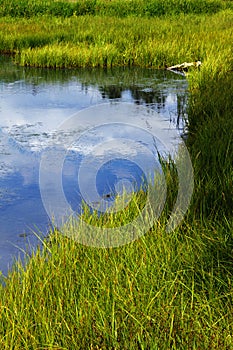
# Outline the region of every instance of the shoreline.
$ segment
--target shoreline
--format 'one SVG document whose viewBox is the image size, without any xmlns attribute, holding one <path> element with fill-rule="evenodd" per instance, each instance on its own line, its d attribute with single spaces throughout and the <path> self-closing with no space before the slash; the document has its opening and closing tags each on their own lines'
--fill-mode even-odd
<svg viewBox="0 0 233 350">
<path fill-rule="evenodd" d="M 19 349 L 70 349 L 90 350 L 111 349 L 233 349 L 233 266 L 232 262 L 233 240 L 233 219 L 231 210 L 233 206 L 233 143 L 232 92 L 233 86 L 232 67 L 232 37 L 233 11 L 229 9 L 212 14 L 177 16 L 176 20 L 169 18 L 110 17 L 82 16 L 61 17 L 20 19 L 13 17 L 4 22 L 4 18 L 0 18 L 1 38 L 0 50 L 17 50 L 15 61 L 21 65 L 36 64 L 58 66 L 75 64 L 104 67 L 122 63 L 144 64 L 163 68 L 185 62 L 202 61 L 200 70 L 194 70 L 187 75 L 189 87 L 188 136 L 185 141 L 193 163 L 195 186 L 191 204 L 184 220 L 173 232 L 166 233 L 166 219 L 170 209 L 156 221 L 156 225 L 144 236 L 127 245 L 117 248 L 100 249 L 81 245 L 68 237 L 76 228 L 73 223 L 68 223 L 63 229 L 67 236 L 55 230 L 51 231 L 49 239 L 26 259 L 25 265 L 19 260 L 4 279 L 4 286 L 0 285 L 1 308 L 0 323 L 0 348 L 8 350 Z M 85 222 L 95 225 L 106 223 L 106 217 L 98 218 L 86 210 L 84 217 Z M 168 167 L 166 175 L 171 192 L 170 205 L 174 204 L 175 180 L 171 175 L 173 170 Z M 205 0 L 214 7 L 228 6 L 231 2 Z M 122 224 L 126 224 L 131 215 L 127 212 L 116 218 Z M 137 216 L 144 199 L 139 197 L 139 204 L 132 208 L 132 214 Z M 96 7 L 98 1 L 86 1 Z M 192 5 L 196 2 L 191 0 L 183 3 Z M 114 0 L 108 6 L 119 3 Z M 146 3 L 135 0 L 134 4 Z M 202 6 L 199 0 L 196 6 Z"/>
</svg>

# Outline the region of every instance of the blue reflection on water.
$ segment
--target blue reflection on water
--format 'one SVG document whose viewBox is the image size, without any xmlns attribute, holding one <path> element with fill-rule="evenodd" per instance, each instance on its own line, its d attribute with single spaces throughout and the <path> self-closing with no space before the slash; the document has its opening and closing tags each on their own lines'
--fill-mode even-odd
<svg viewBox="0 0 233 350">
<path fill-rule="evenodd" d="M 41 199 L 39 184 L 39 168 L 42 151 L 47 147 L 52 147 L 54 140 L 65 135 L 57 135 L 56 130 L 63 121 L 72 114 L 89 106 L 113 100 L 147 105 L 161 113 L 161 118 L 177 123 L 177 117 L 181 113 L 180 106 L 185 104 L 185 98 L 187 85 L 184 79 L 176 77 L 169 73 L 167 75 L 150 71 L 144 70 L 136 73 L 132 70 L 132 81 L 125 85 L 119 82 L 111 85 L 108 80 L 115 79 L 120 74 L 124 77 L 124 71 L 116 72 L 110 72 L 103 77 L 103 72 L 93 71 L 83 75 L 84 70 L 78 71 L 49 72 L 45 70 L 25 70 L 21 68 L 12 66 L 10 62 L 2 62 L 0 86 L 0 229 L 0 269 L 6 274 L 8 266 L 12 264 L 12 257 L 16 257 L 24 249 L 30 250 L 40 243 L 32 231 L 47 233 L 49 220 Z M 96 177 L 96 185 L 99 196 L 104 198 L 111 204 L 117 193 L 121 192 L 124 186 L 129 192 L 140 187 L 142 178 L 146 176 L 134 162 L 119 158 L 111 162 L 105 163 L 99 170 Z M 85 150 L 79 152 L 70 150 L 65 160 L 62 177 L 64 193 L 73 210 L 80 211 L 82 198 L 77 180 L 80 163 L 85 155 Z M 157 84 L 157 89 L 151 86 L 152 81 Z M 101 74 L 101 84 L 99 76 L 95 79 L 96 74 Z M 141 142 L 146 144 L 146 140 L 142 138 Z M 136 77 L 140 80 L 137 84 Z M 95 201 L 95 197 L 90 200 Z"/>
</svg>

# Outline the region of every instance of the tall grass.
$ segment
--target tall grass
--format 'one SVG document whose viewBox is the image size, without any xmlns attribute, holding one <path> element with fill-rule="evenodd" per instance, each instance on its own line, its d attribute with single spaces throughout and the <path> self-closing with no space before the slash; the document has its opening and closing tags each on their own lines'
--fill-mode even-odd
<svg viewBox="0 0 233 350">
<path fill-rule="evenodd" d="M 29 17 L 45 15 L 67 17 L 85 15 L 99 15 L 123 17 L 132 16 L 146 17 L 157 16 L 165 16 L 176 15 L 182 13 L 187 14 L 192 13 L 199 14 L 207 13 L 209 14 L 218 12 L 220 10 L 233 7 L 232 2 L 230 1 L 216 0 L 124 0 L 126 1 L 116 0 L 107 1 L 105 0 L 79 0 L 75 1 L 57 0 L 0 0 L 0 16 L 23 17 Z"/>
<path fill-rule="evenodd" d="M 193 159 L 196 183 L 196 190 L 193 211 L 202 215 L 212 217 L 217 217 L 221 220 L 222 216 L 232 217 L 233 197 L 233 168 L 232 164 L 233 156 L 233 120 L 232 116 L 233 106 L 232 92 L 233 90 L 232 67 L 232 56 L 231 51 L 226 50 L 218 54 L 214 53 L 208 57 L 205 64 L 199 74 L 190 77 L 192 89 L 189 100 L 189 135 L 188 142 Z"/>
<path fill-rule="evenodd" d="M 43 241 L 43 247 L 27 258 L 26 265 L 18 262 L 0 286 L 0 349 L 8 349 L 152 349 L 233 349 L 233 268 L 232 253 L 233 249 L 232 190 L 233 129 L 232 108 L 232 10 L 217 11 L 233 4 L 229 1 L 155 1 L 100 1 L 56 2 L 47 2 L 48 8 L 43 10 L 43 1 L 29 2 L 27 17 L 34 16 L 33 6 L 39 6 L 38 14 L 48 15 L 54 5 L 58 18 L 43 17 L 17 20 L 16 16 L 22 16 L 23 2 L 1 1 L 0 12 L 11 16 L 0 20 L 0 51 L 17 53 L 15 61 L 23 65 L 54 67 L 132 65 L 159 67 L 198 59 L 202 61 L 201 69 L 187 75 L 190 91 L 188 121 L 189 134 L 187 141 L 195 172 L 195 187 L 192 204 L 182 225 L 170 234 L 166 233 L 166 221 L 173 203 L 177 185 L 171 168 L 166 169 L 168 186 L 171 190 L 164 213 L 145 236 L 123 247 L 103 249 L 83 246 L 71 238 L 71 233 L 82 234 L 72 221 L 62 228 L 63 235 L 55 229 L 51 231 L 49 239 Z M 122 212 L 120 217 L 91 215 L 87 210 L 82 219 L 94 226 L 115 225 L 115 220 L 124 224 L 138 212 L 139 207 L 132 205 L 131 212 Z M 164 14 L 165 7 L 167 14 L 183 13 L 175 18 L 145 18 Z M 84 13 L 76 10 L 86 6 L 88 16 L 78 16 Z M 128 18 L 92 16 L 96 13 Z M 212 15 L 196 15 L 201 11 Z M 139 192 L 139 200 L 144 204 Z"/>
<path fill-rule="evenodd" d="M 29 258 L 25 269 L 19 262 L 9 276 L 4 287 L 0 287 L 1 307 L 0 330 L 0 341 L 1 349 L 162 349 L 231 349 L 233 345 L 232 274 L 231 246 L 225 231 L 226 225 L 232 231 L 232 223 L 226 222 L 225 227 L 214 224 L 207 227 L 203 224 L 201 233 L 198 226 L 184 224 L 182 228 L 168 235 L 160 224 L 153 232 L 129 245 L 119 248 L 100 249 L 82 246 L 56 231 L 50 235 L 50 242 L 44 242 L 44 250 L 39 250 Z M 73 227 L 67 226 L 68 235 Z"/>
<path fill-rule="evenodd" d="M 123 19 L 86 16 L 76 18 L 64 19 L 46 18 L 26 20 L 9 19 L 0 22 L 0 50 L 7 52 L 18 52 L 15 62 L 25 65 L 41 67 L 77 67 L 96 66 L 107 67 L 119 65 L 136 65 L 155 68 L 169 66 L 178 62 L 201 60 L 204 64 L 210 56 L 214 58 L 213 67 L 221 66 L 224 59 L 225 52 L 231 49 L 233 17 L 231 11 L 228 10 L 209 17 L 192 15 L 171 19 L 163 19 L 127 18 Z M 220 52 L 218 61 L 213 56 L 213 52 Z"/>
</svg>

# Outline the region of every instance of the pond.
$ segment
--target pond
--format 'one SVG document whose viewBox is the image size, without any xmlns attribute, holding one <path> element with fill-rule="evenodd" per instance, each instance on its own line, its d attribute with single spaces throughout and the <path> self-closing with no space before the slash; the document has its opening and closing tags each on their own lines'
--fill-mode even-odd
<svg viewBox="0 0 233 350">
<path fill-rule="evenodd" d="M 153 167 L 159 167 L 158 161 L 151 162 L 144 150 L 147 146 L 156 157 L 156 149 L 160 147 L 159 140 L 155 146 L 155 138 L 150 140 L 144 131 L 129 124 L 125 127 L 124 122 L 115 115 L 115 119 L 111 121 L 111 112 L 104 123 L 103 114 L 106 106 L 123 106 L 130 111 L 137 111 L 140 106 L 144 106 L 146 112 L 141 118 L 143 119 L 153 111 L 152 117 L 160 118 L 163 129 L 172 130 L 178 130 L 181 135 L 184 131 L 184 121 L 187 98 L 187 83 L 184 77 L 170 72 L 135 68 L 56 70 L 17 67 L 7 57 L 1 57 L 0 62 L 0 211 L 0 270 L 5 274 L 15 258 L 36 246 L 38 239 L 34 232 L 46 235 L 52 215 L 47 207 L 54 204 L 59 213 L 59 197 L 52 194 L 58 173 L 51 174 L 56 164 L 42 162 L 43 154 L 61 141 L 68 145 L 65 156 L 59 166 L 62 167 L 62 183 L 64 196 L 74 212 L 79 211 L 83 199 L 89 203 L 100 203 L 99 198 L 108 198 L 103 202 L 111 207 L 114 197 L 114 193 L 126 188 L 129 192 L 137 189 L 143 176 L 143 169 L 147 168 L 153 172 Z M 78 137 L 70 139 L 66 124 L 76 115 L 83 127 L 86 117 L 93 126 L 87 134 L 84 127 Z M 141 146 L 136 158 L 129 159 L 128 153 L 135 151 L 134 144 L 129 143 L 129 138 Z M 77 177 L 84 173 L 81 187 L 77 183 Z M 95 168 L 95 179 L 91 173 L 91 166 Z M 53 201 L 49 200 L 45 193 L 50 193 Z M 82 163 L 84 167 L 81 172 L 77 171 Z M 104 152 L 98 145 L 104 143 Z M 42 179 L 46 185 L 41 189 Z"/>
</svg>

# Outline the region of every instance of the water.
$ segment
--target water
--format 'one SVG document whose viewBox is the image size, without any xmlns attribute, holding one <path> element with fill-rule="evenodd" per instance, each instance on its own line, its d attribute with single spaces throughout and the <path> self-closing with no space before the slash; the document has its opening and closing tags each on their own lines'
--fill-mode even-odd
<svg viewBox="0 0 233 350">
<path fill-rule="evenodd" d="M 119 124 L 94 127 L 91 131 L 82 134 L 78 140 L 70 142 L 70 132 L 61 127 L 72 115 L 91 106 L 119 102 L 132 103 L 136 106 L 145 106 L 159 114 L 162 123 L 166 123 L 169 137 L 169 128 L 184 131 L 184 119 L 187 94 L 187 82 L 183 77 L 170 72 L 136 68 L 132 69 L 120 68 L 108 70 L 98 69 L 63 70 L 57 71 L 45 69 L 32 69 L 14 66 L 9 59 L 1 58 L 0 63 L 0 224 L 0 269 L 5 275 L 14 258 L 21 254 L 23 250 L 35 247 L 38 241 L 33 232 L 41 232 L 46 235 L 50 219 L 42 201 L 39 181 L 41 158 L 46 150 L 61 142 L 68 145 L 62 171 L 62 184 L 65 197 L 73 211 L 80 211 L 80 204 L 83 197 L 92 205 L 99 205 L 101 197 L 111 206 L 114 201 L 114 196 L 125 188 L 130 192 L 138 188 L 143 175 L 139 164 L 151 170 L 159 165 L 156 159 L 151 163 L 150 156 L 144 151 L 146 146 L 156 156 L 154 140 L 149 140 L 148 135 L 141 130 Z M 77 181 L 80 162 L 87 158 L 85 165 L 85 182 L 83 179 L 81 188 Z M 117 139 L 117 147 L 110 149 L 103 165 L 100 160 L 108 147 L 107 142 Z M 131 139 L 139 145 L 135 156 L 133 145 L 118 141 Z M 95 176 L 97 191 L 93 185 L 93 175 L 90 170 L 95 165 L 97 170 Z M 93 113 L 93 120 L 101 120 L 100 115 Z M 104 152 L 100 147 L 94 148 L 99 144 L 105 144 Z M 127 152 L 132 154 L 130 160 Z M 156 147 L 160 147 L 158 139 Z"/>
</svg>

